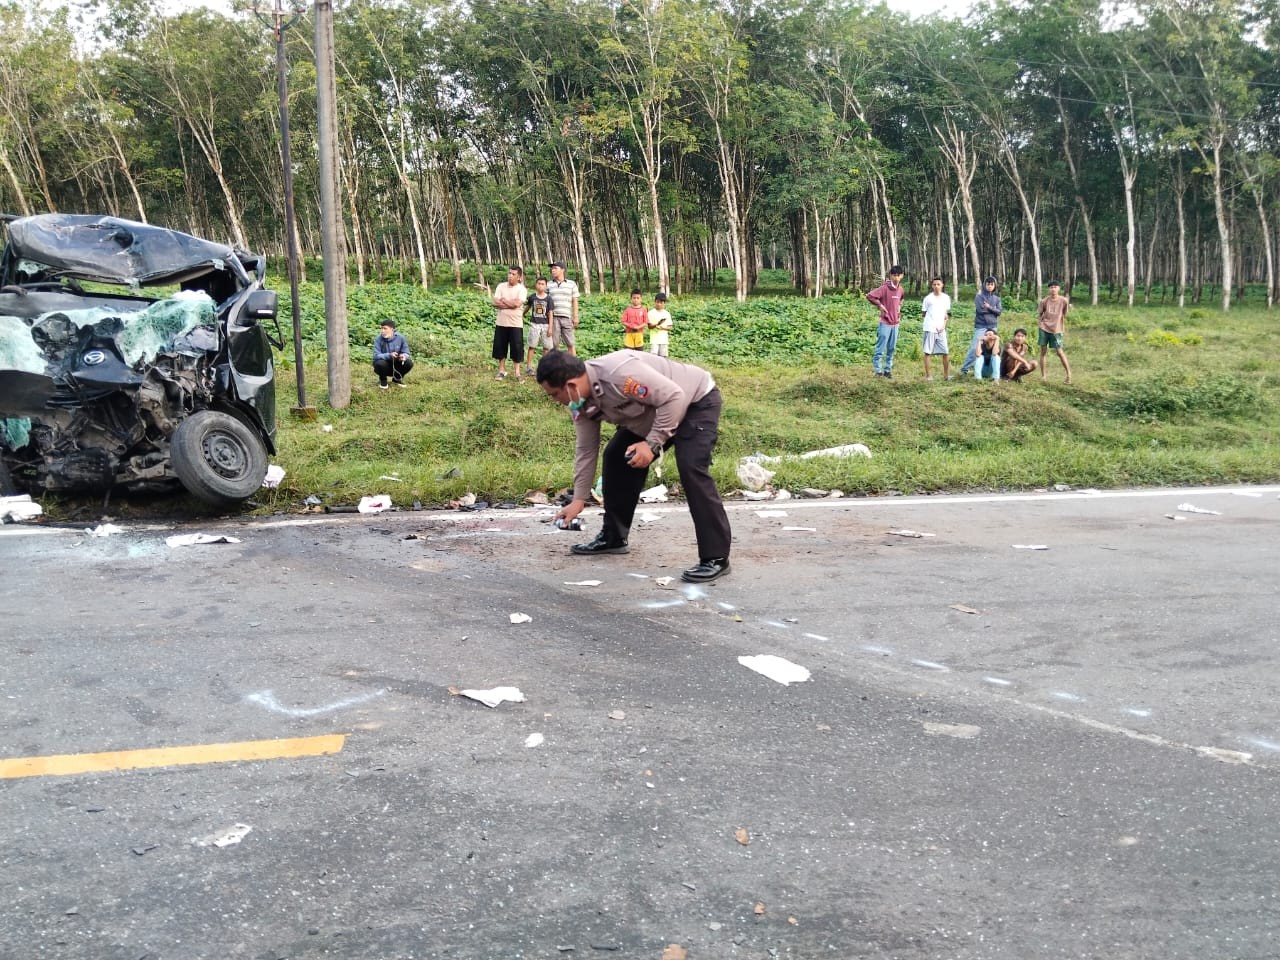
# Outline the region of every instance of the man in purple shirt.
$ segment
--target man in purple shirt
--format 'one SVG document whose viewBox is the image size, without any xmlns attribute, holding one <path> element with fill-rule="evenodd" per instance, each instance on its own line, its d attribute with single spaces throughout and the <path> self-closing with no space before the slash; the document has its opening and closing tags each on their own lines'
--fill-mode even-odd
<svg viewBox="0 0 1280 960">
<path fill-rule="evenodd" d="M 880 318 L 873 358 L 873 371 L 876 377 L 892 378 L 893 359 L 897 341 L 900 318 L 900 311 L 904 293 L 902 282 L 904 271 L 900 265 L 895 265 L 890 269 L 888 278 L 882 285 L 867 293 L 867 299 L 880 309 Z"/>
</svg>

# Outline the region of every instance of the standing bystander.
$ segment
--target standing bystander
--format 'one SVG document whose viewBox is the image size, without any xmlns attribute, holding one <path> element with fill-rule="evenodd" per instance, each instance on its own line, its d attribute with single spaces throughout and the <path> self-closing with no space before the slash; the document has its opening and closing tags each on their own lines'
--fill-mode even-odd
<svg viewBox="0 0 1280 960">
<path fill-rule="evenodd" d="M 1069 385 L 1072 381 L 1072 372 L 1063 345 L 1065 319 L 1070 307 L 1068 299 L 1060 295 L 1060 284 L 1056 281 L 1049 284 L 1049 296 L 1041 301 L 1038 308 L 1038 342 L 1040 349 L 1040 360 L 1039 364 L 1042 381 L 1047 379 L 1046 358 L 1048 349 L 1053 349 L 1062 363 L 1066 375 L 1065 382 Z"/>
<path fill-rule="evenodd" d="M 642 291 L 638 288 L 633 288 L 630 295 L 630 305 L 622 312 L 620 320 L 624 328 L 624 348 L 643 351 L 645 334 L 648 323 L 647 313 L 642 304 Z"/>
<path fill-rule="evenodd" d="M 866 294 L 867 300 L 879 308 L 880 314 L 876 343 L 873 354 L 873 371 L 875 376 L 891 379 L 894 354 L 897 342 L 901 305 L 904 294 L 902 283 L 904 271 L 901 266 L 895 265 L 890 269 L 888 279 L 881 285 Z"/>
<path fill-rule="evenodd" d="M 511 266 L 508 272 L 506 280 L 495 288 L 492 302 L 496 309 L 495 329 L 491 356 L 499 362 L 495 379 L 500 380 L 507 378 L 506 362 L 508 358 L 512 360 L 517 380 L 522 380 L 522 363 L 524 359 L 523 324 L 522 309 L 528 293 L 522 281 L 524 271 L 518 266 Z"/>
<path fill-rule="evenodd" d="M 931 291 L 922 301 L 923 329 L 923 354 L 924 372 L 926 381 L 932 381 L 930 363 L 931 355 L 941 355 L 942 359 L 944 379 L 950 380 L 950 361 L 946 327 L 950 315 L 951 297 L 943 291 L 944 282 L 939 276 L 931 279 Z"/>
<path fill-rule="evenodd" d="M 668 295 L 663 291 L 659 291 L 654 298 L 654 307 L 648 311 L 647 318 L 650 340 L 650 351 L 654 354 L 664 357 L 668 357 L 670 332 L 673 328 L 673 321 L 667 306 Z"/>
<path fill-rule="evenodd" d="M 567 349 L 570 354 L 576 354 L 575 340 L 575 331 L 579 324 L 579 288 L 575 281 L 566 279 L 564 262 L 554 261 L 550 264 L 551 280 L 547 286 L 548 293 L 552 300 L 553 312 L 551 327 L 551 339 L 553 349 Z"/>
<path fill-rule="evenodd" d="M 534 355 L 535 349 L 543 353 L 552 347 L 549 330 L 552 306 L 547 290 L 547 279 L 539 275 L 535 282 L 535 290 L 526 299 L 524 310 L 530 324 L 526 342 L 526 365 L 531 374 L 534 369 Z"/>
</svg>

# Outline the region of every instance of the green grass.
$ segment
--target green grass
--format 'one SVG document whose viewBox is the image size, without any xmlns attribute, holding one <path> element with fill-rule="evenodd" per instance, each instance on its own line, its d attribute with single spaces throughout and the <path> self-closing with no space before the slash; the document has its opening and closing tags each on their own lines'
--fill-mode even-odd
<svg viewBox="0 0 1280 960">
<path fill-rule="evenodd" d="M 727 400 L 714 474 L 724 491 L 738 488 L 734 465 L 746 453 L 784 454 L 854 442 L 867 443 L 874 457 L 788 462 L 778 467 L 776 485 L 841 489 L 851 494 L 1024 489 L 1059 483 L 1098 487 L 1280 480 L 1280 377 L 1272 360 L 1280 346 L 1280 314 L 1251 306 L 1231 311 L 1074 306 L 1065 343 L 1075 376 L 1069 388 L 1051 354 L 1048 384 L 1033 378 L 1018 384 L 921 382 L 917 301 L 906 305 L 893 382 L 873 379 L 869 367 L 876 318 L 869 304 L 849 294 L 814 301 L 786 296 L 753 298 L 741 306 L 722 294 L 674 298 L 673 356 L 711 367 Z M 281 356 L 279 462 L 289 473 L 280 489 L 263 497 L 263 510 L 291 509 L 310 493 L 347 504 L 368 493 L 389 493 L 397 503 L 442 504 L 468 491 L 490 502 L 520 501 L 528 490 L 558 491 L 571 481 L 573 432 L 568 416 L 532 383 L 495 382 L 489 352 L 493 311 L 480 293 L 386 285 L 351 290 L 352 402 L 344 411 L 327 407 L 319 285 L 309 284 L 302 293 L 308 400 L 321 411 L 318 424 L 295 420 L 286 413 L 296 402 L 290 348 Z M 365 358 L 378 323 L 387 316 L 398 320 L 418 359 L 407 390 L 379 391 Z M 584 298 L 579 343 L 583 356 L 620 347 L 624 295 L 608 293 Z M 1035 331 L 1033 303 L 1009 303 L 1000 331 L 1007 337 L 1019 324 Z M 953 358 L 958 369 L 971 329 L 967 300 L 952 327 Z"/>
</svg>

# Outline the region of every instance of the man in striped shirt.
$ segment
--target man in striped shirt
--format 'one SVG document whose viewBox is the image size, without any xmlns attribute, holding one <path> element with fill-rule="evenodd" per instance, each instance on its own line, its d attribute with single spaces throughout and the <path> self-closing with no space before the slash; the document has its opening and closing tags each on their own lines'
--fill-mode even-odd
<svg viewBox="0 0 1280 960">
<path fill-rule="evenodd" d="M 553 312 L 550 332 L 553 349 L 564 349 L 576 356 L 575 341 L 575 331 L 579 324 L 579 288 L 575 281 L 567 279 L 565 275 L 565 267 L 563 261 L 554 261 L 550 264 L 551 280 L 547 285 L 547 292 L 551 299 Z"/>
</svg>

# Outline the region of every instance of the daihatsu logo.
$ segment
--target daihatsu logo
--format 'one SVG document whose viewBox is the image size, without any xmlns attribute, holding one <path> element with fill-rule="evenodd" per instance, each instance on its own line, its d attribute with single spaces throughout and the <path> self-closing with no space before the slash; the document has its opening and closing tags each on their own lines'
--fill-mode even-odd
<svg viewBox="0 0 1280 960">
<path fill-rule="evenodd" d="M 104 351 L 98 350 L 92 350 L 84 354 L 82 358 L 85 365 L 97 365 L 105 361 L 106 355 Z"/>
</svg>

